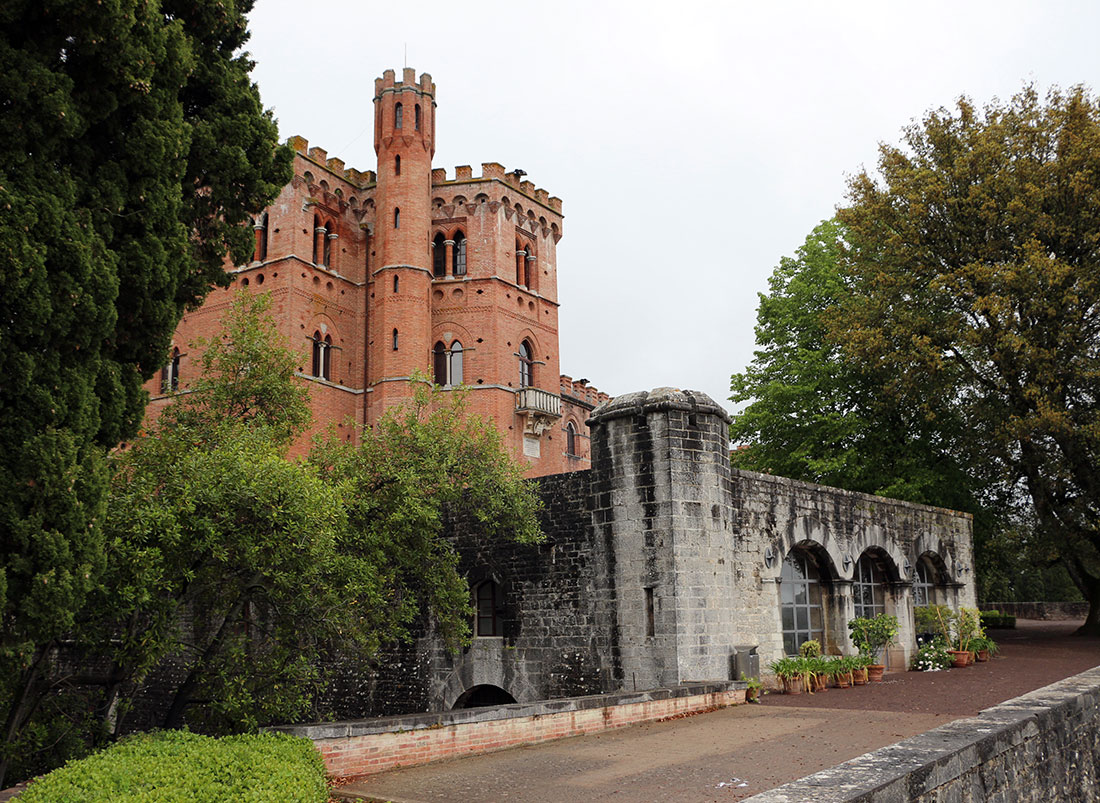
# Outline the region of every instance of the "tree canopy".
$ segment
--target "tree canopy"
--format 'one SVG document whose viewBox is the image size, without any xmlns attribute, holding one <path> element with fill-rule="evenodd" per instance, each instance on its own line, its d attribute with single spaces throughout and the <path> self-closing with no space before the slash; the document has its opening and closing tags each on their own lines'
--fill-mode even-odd
<svg viewBox="0 0 1100 803">
<path fill-rule="evenodd" d="M 952 432 L 972 476 L 991 468 L 990 480 L 1004 484 L 1003 500 L 1030 508 L 1049 555 L 1061 562 L 1092 605 L 1085 630 L 1100 631 L 1100 242 L 1100 104 L 1083 88 L 1049 91 L 1044 98 L 1030 86 L 1007 102 L 993 101 L 981 110 L 964 97 L 953 111 L 939 108 L 905 130 L 902 146 L 882 145 L 876 176 L 863 172 L 851 180 L 848 206 L 838 211 L 849 245 L 844 260 L 853 287 L 829 322 L 831 334 L 851 356 L 881 371 L 883 391 L 920 405 L 928 422 Z"/>
<path fill-rule="evenodd" d="M 830 322 L 852 290 L 853 279 L 845 274 L 841 261 L 845 249 L 844 228 L 835 219 L 819 223 L 793 257 L 784 257 L 769 279 L 769 293 L 760 295 L 756 332 L 757 350 L 749 369 L 731 377 L 732 402 L 749 403 L 733 417 L 730 439 L 743 445 L 734 452 L 734 466 L 901 499 L 968 510 L 975 507 L 973 488 L 953 450 L 953 433 L 929 425 L 919 404 L 906 402 L 883 391 L 884 375 L 872 364 L 851 358 L 830 333 Z"/>
<path fill-rule="evenodd" d="M 119 1 L 106 3 L 15 0 L 0 7 L 0 315 L 0 551 L 0 745 L 14 740 L 43 693 L 40 682 L 54 641 L 73 627 L 75 614 L 98 584 L 105 566 L 101 527 L 108 479 L 104 451 L 134 434 L 144 411 L 143 383 L 161 364 L 182 309 L 200 302 L 211 284 L 225 284 L 224 257 L 243 262 L 251 247 L 250 215 L 261 210 L 289 178 L 290 152 L 277 146 L 277 131 L 249 78 L 251 62 L 238 51 L 248 37 L 244 17 L 250 2 Z M 0 748 L 0 779 L 8 762 L 7 748 Z"/>
</svg>

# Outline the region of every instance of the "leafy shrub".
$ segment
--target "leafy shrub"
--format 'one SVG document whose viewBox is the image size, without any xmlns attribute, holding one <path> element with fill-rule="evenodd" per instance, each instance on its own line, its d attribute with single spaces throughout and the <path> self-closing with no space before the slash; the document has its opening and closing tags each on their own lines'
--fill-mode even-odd
<svg viewBox="0 0 1100 803">
<path fill-rule="evenodd" d="M 324 803 L 327 797 L 326 777 L 322 760 L 309 741 L 282 734 L 243 735 L 213 738 L 180 730 L 135 735 L 84 759 L 74 761 L 31 784 L 20 799 L 20 803 L 208 803 Z"/>
<path fill-rule="evenodd" d="M 870 656 L 876 659 L 870 663 L 876 663 L 881 656 L 883 651 L 894 643 L 899 630 L 899 624 L 895 615 L 879 614 L 871 618 L 861 617 L 854 618 L 847 623 L 853 641 L 860 653 Z"/>
<path fill-rule="evenodd" d="M 913 656 L 910 663 L 910 669 L 914 671 L 937 671 L 948 668 L 953 664 L 953 658 L 948 654 L 946 646 L 938 640 L 932 643 L 921 646 Z"/>
<path fill-rule="evenodd" d="M 801 643 L 799 650 L 800 656 L 807 658 L 815 658 L 821 655 L 821 647 L 819 642 L 815 639 L 810 639 Z"/>
<path fill-rule="evenodd" d="M 999 611 L 982 611 L 980 615 L 982 628 L 999 628 L 1014 629 L 1016 625 L 1016 617 L 1012 615 L 1004 614 Z"/>
</svg>

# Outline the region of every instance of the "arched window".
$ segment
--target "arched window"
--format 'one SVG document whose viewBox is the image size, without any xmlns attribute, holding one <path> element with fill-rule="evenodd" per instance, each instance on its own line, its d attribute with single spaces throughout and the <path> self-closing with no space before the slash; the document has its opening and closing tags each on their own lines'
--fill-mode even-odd
<svg viewBox="0 0 1100 803">
<path fill-rule="evenodd" d="M 523 256 L 523 261 L 522 265 L 523 269 L 523 286 L 530 288 L 531 286 L 531 270 L 532 266 L 531 253 L 531 248 L 529 246 L 524 249 Z"/>
<path fill-rule="evenodd" d="M 475 634 L 479 637 L 493 637 L 502 635 L 501 620 L 499 613 L 500 603 L 499 592 L 497 584 L 490 580 L 486 580 L 476 586 L 473 593 L 475 612 Z"/>
<path fill-rule="evenodd" d="M 414 127 L 417 132 L 421 129 L 421 108 L 420 104 L 416 104 L 414 108 Z"/>
<path fill-rule="evenodd" d="M 432 257 L 433 261 L 433 276 L 436 278 L 443 278 L 446 274 L 446 252 L 445 239 L 444 234 L 440 233 L 436 235 L 433 241 Z"/>
<path fill-rule="evenodd" d="M 326 335 L 322 338 L 320 331 L 315 331 L 312 338 L 312 375 L 318 378 L 331 379 L 331 359 L 332 339 L 331 335 Z"/>
<path fill-rule="evenodd" d="M 570 456 L 576 456 L 576 428 L 572 422 L 568 422 L 566 429 L 566 454 Z"/>
<path fill-rule="evenodd" d="M 523 285 L 525 258 L 524 260 L 525 252 L 521 248 L 518 239 L 516 242 L 516 285 Z"/>
<path fill-rule="evenodd" d="M 438 341 L 433 348 L 433 369 L 434 381 L 436 385 L 445 386 L 448 384 L 447 377 L 447 363 L 448 363 L 445 345 L 442 341 Z"/>
<path fill-rule="evenodd" d="M 255 227 L 256 235 L 255 261 L 263 261 L 267 259 L 269 229 L 269 216 L 266 210 Z"/>
<path fill-rule="evenodd" d="M 449 385 L 460 385 L 463 381 L 463 348 L 461 343 L 457 340 L 452 343 L 450 354 L 450 362 Z"/>
<path fill-rule="evenodd" d="M 938 604 L 937 585 L 937 573 L 935 568 L 927 557 L 922 557 L 917 563 L 913 594 L 914 605 L 919 607 Z"/>
<path fill-rule="evenodd" d="M 327 221 L 322 233 L 323 243 L 323 251 L 322 264 L 327 267 L 331 267 L 332 263 L 332 246 L 335 238 L 334 231 L 334 225 L 331 221 Z"/>
<path fill-rule="evenodd" d="M 533 351 L 528 341 L 525 340 L 521 343 L 519 351 L 520 373 L 520 387 L 525 388 L 533 386 L 534 379 L 533 360 Z"/>
<path fill-rule="evenodd" d="M 799 550 L 792 550 L 785 559 L 782 567 L 780 581 L 781 612 L 784 652 L 789 655 L 797 655 L 801 644 L 808 640 L 815 639 L 821 642 L 824 638 L 822 599 L 820 579 L 817 564 L 811 556 Z"/>
<path fill-rule="evenodd" d="M 394 212 L 394 228 L 396 229 L 400 228 L 400 209 L 395 207 Z"/>
<path fill-rule="evenodd" d="M 395 327 L 392 332 L 392 350 L 397 352 L 398 348 L 399 336 L 398 331 Z"/>
<path fill-rule="evenodd" d="M 885 612 L 884 574 L 877 561 L 871 554 L 865 553 L 858 560 L 852 589 L 856 616 L 870 618 Z"/>
<path fill-rule="evenodd" d="M 460 230 L 454 235 L 453 258 L 453 263 L 452 274 L 455 276 L 462 276 L 466 274 L 466 239 Z"/>
<path fill-rule="evenodd" d="M 321 264 L 321 260 L 323 255 L 323 239 L 326 233 L 319 216 L 315 216 L 314 225 L 314 231 L 312 261 L 315 264 Z"/>
<path fill-rule="evenodd" d="M 178 347 L 174 347 L 169 360 L 162 369 L 162 392 L 166 393 L 177 392 L 179 388 L 180 352 Z"/>
<path fill-rule="evenodd" d="M 395 275 L 393 278 L 393 293 L 399 293 L 399 276 Z"/>
<path fill-rule="evenodd" d="M 401 173 L 401 159 L 400 155 L 395 155 L 395 175 L 400 177 Z"/>
<path fill-rule="evenodd" d="M 395 103 L 395 120 L 394 125 L 395 129 L 403 129 L 403 107 L 401 103 Z"/>
</svg>

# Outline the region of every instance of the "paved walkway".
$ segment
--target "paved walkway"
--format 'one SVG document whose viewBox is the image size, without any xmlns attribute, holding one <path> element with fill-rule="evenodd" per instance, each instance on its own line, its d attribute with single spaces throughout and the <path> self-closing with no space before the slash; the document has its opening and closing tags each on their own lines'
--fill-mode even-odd
<svg viewBox="0 0 1100 803">
<path fill-rule="evenodd" d="M 343 787 L 348 799 L 422 803 L 429 801 L 506 801 L 538 803 L 553 801 L 736 801 L 928 730 L 1100 664 L 1100 640 L 1072 637 L 1076 623 L 1020 621 L 1017 631 L 993 631 L 1002 646 L 1002 655 L 989 663 L 937 673 L 892 673 L 880 684 L 794 697 L 768 694 L 761 705 L 739 706 L 689 718 L 635 726 L 611 732 L 389 772 Z"/>
</svg>

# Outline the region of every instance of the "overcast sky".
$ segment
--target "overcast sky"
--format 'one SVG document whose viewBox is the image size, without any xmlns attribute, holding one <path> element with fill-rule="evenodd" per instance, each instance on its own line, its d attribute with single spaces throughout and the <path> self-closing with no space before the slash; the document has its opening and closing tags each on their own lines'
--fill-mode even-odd
<svg viewBox="0 0 1100 803">
<path fill-rule="evenodd" d="M 981 104 L 996 96 L 1006 100 L 1026 83 L 1095 86 L 1099 59 L 1100 3 L 1092 2 L 714 2 L 520 2 L 397 2 L 259 0 L 251 18 L 254 77 L 285 138 L 298 133 L 354 168 L 374 170 L 372 83 L 385 69 L 409 66 L 432 75 L 438 91 L 436 167 L 474 166 L 493 161 L 528 171 L 527 179 L 564 200 L 564 236 L 558 246 L 561 370 L 613 395 L 665 385 L 704 391 L 729 409 L 729 376 L 752 361 L 757 297 L 780 258 L 793 253 L 813 227 L 844 200 L 847 175 L 875 164 L 878 142 L 898 142 L 900 129 L 932 107 L 949 106 L 963 93 Z"/>
</svg>

